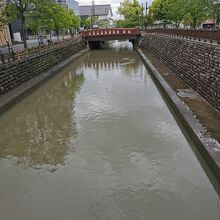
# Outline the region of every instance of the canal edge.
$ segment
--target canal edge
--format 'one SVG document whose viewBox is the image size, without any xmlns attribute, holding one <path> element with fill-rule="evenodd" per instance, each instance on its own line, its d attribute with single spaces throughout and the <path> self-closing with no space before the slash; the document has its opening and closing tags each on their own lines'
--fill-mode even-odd
<svg viewBox="0 0 220 220">
<path fill-rule="evenodd" d="M 15 104 L 20 100 L 21 100 L 27 95 L 42 85 L 48 80 L 54 76 L 61 70 L 70 63 L 86 53 L 91 49 L 87 48 L 82 50 L 81 50 L 73 55 L 67 59 L 59 63 L 54 66 L 49 70 L 38 75 L 34 77 L 23 83 L 11 91 L 5 94 L 0 97 L 0 115 L 2 114 L 8 109 Z"/>
<path fill-rule="evenodd" d="M 192 113 L 189 109 L 179 98 L 172 88 L 168 84 L 159 72 L 145 55 L 140 48 L 135 48 L 141 57 L 144 64 L 149 71 L 150 74 L 160 91 L 164 96 L 166 100 L 171 107 L 175 114 L 180 120 L 181 125 L 184 127 L 187 133 L 195 144 L 198 149 L 200 153 L 214 173 L 220 182 L 220 152 L 219 154 L 220 147 L 219 143 L 207 136 L 207 133 L 199 122 L 200 121 L 196 120 Z"/>
</svg>

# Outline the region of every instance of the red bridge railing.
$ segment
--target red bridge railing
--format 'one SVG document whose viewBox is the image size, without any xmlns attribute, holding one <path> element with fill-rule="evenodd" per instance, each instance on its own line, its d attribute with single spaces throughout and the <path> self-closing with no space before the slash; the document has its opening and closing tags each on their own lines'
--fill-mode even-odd
<svg viewBox="0 0 220 220">
<path fill-rule="evenodd" d="M 145 32 L 145 33 L 150 34 L 164 34 L 172 36 L 177 36 L 191 39 L 198 40 L 204 40 L 204 41 L 208 40 L 212 43 L 215 42 L 219 44 L 220 44 L 220 30 L 209 30 L 201 29 L 203 30 L 189 29 L 147 29 Z"/>
<path fill-rule="evenodd" d="M 87 30 L 80 33 L 81 37 L 87 38 L 91 37 L 110 36 L 121 36 L 125 35 L 128 36 L 132 36 L 141 35 L 141 33 L 140 29 L 136 28 L 111 28 L 107 29 L 99 29 Z"/>
</svg>

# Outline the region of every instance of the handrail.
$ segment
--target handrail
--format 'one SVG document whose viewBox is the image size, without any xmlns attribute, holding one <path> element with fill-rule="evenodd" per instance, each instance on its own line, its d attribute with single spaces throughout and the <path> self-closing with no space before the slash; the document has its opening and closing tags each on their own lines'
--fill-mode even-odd
<svg viewBox="0 0 220 220">
<path fill-rule="evenodd" d="M 145 32 L 147 34 L 163 34 L 171 36 L 183 37 L 184 38 L 197 40 L 201 41 L 202 40 L 206 42 L 208 40 L 211 42 L 209 43 L 217 42 L 215 43 L 220 44 L 220 30 L 209 30 L 203 29 L 199 30 L 193 29 L 146 29 Z"/>
<path fill-rule="evenodd" d="M 13 49 L 11 53 L 0 54 L 0 65 L 16 61 L 16 60 L 20 60 L 34 56 L 54 50 L 60 49 L 69 45 L 72 45 L 78 43 L 77 39 L 80 39 L 81 42 L 81 40 L 79 36 L 76 37 L 58 42 L 43 45 L 37 46 L 39 47 L 34 47 L 27 49 L 21 50 L 23 51 L 18 51 L 14 52 Z"/>
<path fill-rule="evenodd" d="M 85 38 L 96 37 L 113 36 L 120 36 L 127 35 L 132 36 L 141 35 L 141 32 L 139 28 L 107 28 L 103 29 L 91 29 L 83 31 L 80 33 L 81 37 Z"/>
</svg>

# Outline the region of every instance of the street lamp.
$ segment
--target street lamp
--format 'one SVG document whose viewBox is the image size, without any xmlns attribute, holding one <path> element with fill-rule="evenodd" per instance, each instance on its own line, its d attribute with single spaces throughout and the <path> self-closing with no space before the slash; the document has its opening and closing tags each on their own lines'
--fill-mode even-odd
<svg viewBox="0 0 220 220">
<path fill-rule="evenodd" d="M 144 3 L 142 3 L 141 6 L 141 27 L 143 31 L 144 28 Z M 147 16 L 148 5 L 147 0 L 145 4 L 146 4 L 145 10 L 146 8 L 146 12 L 145 16 Z"/>
</svg>

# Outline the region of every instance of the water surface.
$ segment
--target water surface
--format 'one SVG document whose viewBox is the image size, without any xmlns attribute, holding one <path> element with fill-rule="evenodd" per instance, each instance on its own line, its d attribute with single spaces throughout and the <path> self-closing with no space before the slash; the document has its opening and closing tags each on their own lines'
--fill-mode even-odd
<svg viewBox="0 0 220 220">
<path fill-rule="evenodd" d="M 186 140 L 140 59 L 128 42 L 116 42 L 109 48 L 90 52 L 81 59 L 66 67 L 62 72 L 25 98 L 0 117 L 0 220 L 61 220 L 161 220 L 215 220 L 220 219 L 220 205 L 219 198 L 208 178 L 192 150 L 193 144 Z"/>
</svg>

